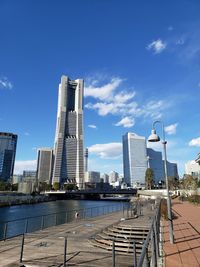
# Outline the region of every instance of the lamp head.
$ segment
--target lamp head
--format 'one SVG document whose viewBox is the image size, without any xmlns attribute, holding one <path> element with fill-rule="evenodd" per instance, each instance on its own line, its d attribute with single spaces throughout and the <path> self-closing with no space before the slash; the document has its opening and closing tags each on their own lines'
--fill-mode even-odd
<svg viewBox="0 0 200 267">
<path fill-rule="evenodd" d="M 160 141 L 160 137 L 156 134 L 156 130 L 154 129 L 152 129 L 151 134 L 148 138 L 148 142 L 159 142 Z"/>
</svg>

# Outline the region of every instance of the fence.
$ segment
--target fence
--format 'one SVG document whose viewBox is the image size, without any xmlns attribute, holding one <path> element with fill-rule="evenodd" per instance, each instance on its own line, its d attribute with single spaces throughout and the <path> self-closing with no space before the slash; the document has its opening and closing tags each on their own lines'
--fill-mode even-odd
<svg viewBox="0 0 200 267">
<path fill-rule="evenodd" d="M 118 203 L 118 205 L 109 205 L 93 207 L 81 209 L 71 210 L 66 210 L 62 212 L 56 213 L 52 213 L 43 215 L 35 216 L 19 219 L 8 221 L 0 221 L 0 240 L 5 240 L 12 237 L 32 232 L 46 228 L 66 223 L 71 222 L 76 219 L 75 213 L 78 212 L 78 219 L 83 219 L 107 214 L 123 210 L 124 212 L 129 203 Z"/>
</svg>

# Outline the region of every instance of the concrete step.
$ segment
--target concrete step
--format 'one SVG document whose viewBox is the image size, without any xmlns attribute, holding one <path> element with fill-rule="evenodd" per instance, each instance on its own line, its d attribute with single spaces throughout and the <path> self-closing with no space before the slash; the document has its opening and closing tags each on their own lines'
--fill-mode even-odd
<svg viewBox="0 0 200 267">
<path fill-rule="evenodd" d="M 147 235 L 141 234 L 134 234 L 130 235 L 132 234 L 118 233 L 104 230 L 103 233 L 105 235 L 108 237 L 115 238 L 119 238 L 127 240 L 139 240 L 137 241 L 145 240 Z"/>
<path fill-rule="evenodd" d="M 90 243 L 95 246 L 100 248 L 105 249 L 109 251 L 112 251 L 112 241 L 107 240 L 103 239 L 102 240 L 98 239 L 99 240 L 95 239 L 96 240 L 90 240 Z M 126 253 L 125 254 L 129 253 L 133 254 L 133 246 L 126 244 L 126 246 L 123 246 L 123 243 L 121 243 L 115 242 L 115 251 L 122 253 Z M 136 244 L 136 253 L 139 254 L 141 253 L 142 247 L 143 246 L 137 246 Z"/>
</svg>

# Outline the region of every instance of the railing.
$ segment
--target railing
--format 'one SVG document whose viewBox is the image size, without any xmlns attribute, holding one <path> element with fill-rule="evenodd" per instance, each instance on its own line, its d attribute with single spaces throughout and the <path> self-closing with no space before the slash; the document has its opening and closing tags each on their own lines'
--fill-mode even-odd
<svg viewBox="0 0 200 267">
<path fill-rule="evenodd" d="M 141 253 L 138 261 L 136 265 L 134 266 L 141 267 L 146 267 L 150 266 L 157 267 L 158 265 L 159 259 L 161 255 L 160 254 L 160 224 L 161 210 L 160 205 L 161 207 L 161 202 L 157 203 L 156 212 L 153 219 L 149 232 L 146 239 L 143 244 Z"/>
<path fill-rule="evenodd" d="M 124 212 L 129 203 L 118 203 L 118 205 L 109 205 L 93 207 L 81 209 L 71 210 L 67 210 L 57 213 L 53 213 L 42 215 L 29 217 L 8 221 L 0 221 L 0 240 L 5 240 L 12 237 L 21 235 L 27 233 L 33 232 L 39 230 L 41 230 L 45 228 L 54 226 L 74 221 L 74 220 L 78 220 L 103 215 L 118 211 L 122 211 L 122 209 L 124 214 Z M 78 218 L 74 215 L 78 212 Z"/>
</svg>

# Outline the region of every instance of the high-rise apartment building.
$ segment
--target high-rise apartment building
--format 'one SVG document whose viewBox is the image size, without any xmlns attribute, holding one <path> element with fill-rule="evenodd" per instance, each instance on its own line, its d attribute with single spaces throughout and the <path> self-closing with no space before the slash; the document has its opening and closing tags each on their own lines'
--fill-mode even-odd
<svg viewBox="0 0 200 267">
<path fill-rule="evenodd" d="M 40 148 L 38 149 L 37 166 L 37 180 L 38 182 L 42 182 L 51 183 L 52 176 L 53 160 L 53 149 L 49 148 Z"/>
<path fill-rule="evenodd" d="M 84 180 L 84 168 L 83 135 L 83 94 L 84 84 L 83 79 L 71 80 L 66 76 L 61 76 L 61 82 L 59 85 L 58 106 L 57 115 L 57 122 L 55 139 L 54 154 L 54 159 L 53 178 L 52 183 L 57 182 L 62 184 L 66 182 L 77 183 L 78 187 L 82 187 Z"/>
<path fill-rule="evenodd" d="M 146 142 L 145 137 L 139 136 L 133 133 L 126 133 L 123 137 L 123 158 L 124 178 L 125 182 L 129 185 L 133 187 L 137 186 L 137 184 L 144 184 L 145 182 L 145 174 L 147 167 L 147 161 Z"/>
<path fill-rule="evenodd" d="M 8 181 L 13 175 L 14 166 L 15 160 L 16 149 L 17 143 L 17 135 L 15 134 L 10 133 L 0 132 L 0 180 Z"/>
</svg>

